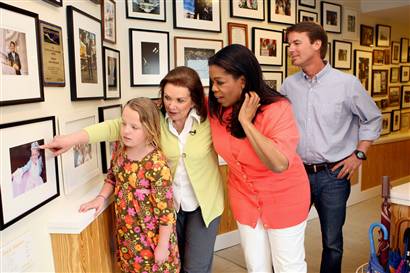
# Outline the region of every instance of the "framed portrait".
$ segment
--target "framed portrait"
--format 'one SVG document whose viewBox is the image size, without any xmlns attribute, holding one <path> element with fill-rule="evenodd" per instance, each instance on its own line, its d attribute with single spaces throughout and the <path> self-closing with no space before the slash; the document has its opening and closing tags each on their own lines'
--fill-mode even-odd
<svg viewBox="0 0 410 273">
<path fill-rule="evenodd" d="M 231 0 L 230 3 L 230 16 L 233 17 L 253 20 L 264 21 L 265 19 L 265 11 L 264 9 L 265 5 L 265 1 L 263 0 L 256 0 L 252 1 L 242 0 Z"/>
<path fill-rule="evenodd" d="M 392 119 L 391 117 L 392 121 L 392 126 L 391 131 L 399 131 L 400 129 L 400 119 L 401 115 L 399 114 L 401 114 L 400 110 L 396 110 L 392 111 Z"/>
<path fill-rule="evenodd" d="M 248 25 L 244 24 L 230 22 L 229 21 L 227 25 L 228 29 L 228 44 L 240 44 L 244 46 L 249 47 L 248 38 Z"/>
<path fill-rule="evenodd" d="M 390 70 L 390 83 L 398 83 L 400 78 L 400 71 L 399 67 L 391 67 Z"/>
<path fill-rule="evenodd" d="M 343 24 L 343 29 L 342 34 L 343 32 L 343 38 L 349 40 L 358 40 L 359 26 L 359 18 L 357 10 L 350 9 L 348 8 L 344 8 L 343 11 L 343 19 L 344 17 Z"/>
<path fill-rule="evenodd" d="M 298 22 L 306 21 L 310 21 L 318 23 L 318 13 L 310 11 L 304 10 L 299 9 L 298 12 Z"/>
<path fill-rule="evenodd" d="M 38 14 L 9 5 L 1 2 L 0 7 L 1 20 L 0 21 L 0 47 L 2 51 L 0 55 L 1 70 L 0 77 L 0 106 L 37 102 L 44 101 L 44 95 L 42 75 L 42 65 L 39 30 L 38 26 L 39 24 Z"/>
<path fill-rule="evenodd" d="M 97 144 L 81 144 L 79 145 L 75 145 L 72 149 L 61 155 L 64 190 L 65 194 L 69 194 L 71 193 L 81 186 L 87 183 L 101 172 L 98 155 L 99 153 Z M 81 129 L 91 125 L 97 123 L 97 118 L 96 113 L 84 112 L 78 112 L 72 115 L 64 117 L 59 119 L 60 134 L 69 134 L 81 130 Z"/>
<path fill-rule="evenodd" d="M 126 0 L 126 18 L 131 19 L 139 19 L 157 21 L 161 21 L 166 22 L 166 9 L 165 0 L 152 0 L 148 1 L 140 0 Z"/>
<path fill-rule="evenodd" d="M 63 3 L 63 0 L 42 0 L 56 6 L 62 7 Z"/>
<path fill-rule="evenodd" d="M 393 41 L 391 44 L 391 63 L 394 64 L 398 64 L 400 61 L 400 44 L 399 42 Z"/>
<path fill-rule="evenodd" d="M 384 65 L 385 61 L 385 54 L 384 50 L 374 49 L 373 52 L 373 65 Z"/>
<path fill-rule="evenodd" d="M 290 58 L 288 51 L 289 51 L 289 47 L 287 44 L 285 47 L 285 57 L 284 55 L 285 61 L 285 77 L 291 76 L 292 75 L 300 71 L 300 67 L 293 65 L 293 64 L 291 60 L 291 56 Z"/>
<path fill-rule="evenodd" d="M 378 24 L 376 26 L 376 46 L 379 47 L 388 47 L 390 46 L 391 34 L 391 26 Z"/>
<path fill-rule="evenodd" d="M 122 105 L 120 104 L 116 104 L 118 105 L 114 105 L 98 107 L 98 121 L 101 122 L 108 120 L 116 119 L 121 118 L 122 110 Z M 105 141 L 107 142 L 101 142 L 100 144 L 102 168 L 103 173 L 107 173 L 108 169 L 110 168 L 110 164 L 113 150 L 114 150 L 114 143 L 116 142 L 111 142 Z"/>
<path fill-rule="evenodd" d="M 372 52 L 370 51 L 356 50 L 354 52 L 354 59 L 355 57 L 354 66 L 354 75 L 358 78 L 362 85 L 369 95 L 371 95 L 372 72 Z"/>
<path fill-rule="evenodd" d="M 409 46 L 409 39 L 407 38 L 401 38 L 401 44 L 400 63 L 404 63 L 408 62 Z"/>
<path fill-rule="evenodd" d="M 298 4 L 301 6 L 303 6 L 315 9 L 316 7 L 316 0 L 299 0 Z"/>
<path fill-rule="evenodd" d="M 268 0 L 268 21 L 270 22 L 284 24 L 289 24 L 291 25 L 296 23 L 296 12 L 297 10 L 296 5 L 296 0 Z"/>
<path fill-rule="evenodd" d="M 271 88 L 276 91 L 280 92 L 282 83 L 283 81 L 283 72 L 281 71 L 263 71 L 263 77 L 266 84 Z"/>
<path fill-rule="evenodd" d="M 209 57 L 213 56 L 216 52 L 223 48 L 223 41 L 214 39 L 204 39 L 184 37 L 174 37 L 175 61 L 175 66 L 187 66 L 195 70 L 198 74 L 202 82 L 203 86 L 209 86 L 209 80 L 208 61 Z"/>
<path fill-rule="evenodd" d="M 65 68 L 64 63 L 63 40 L 62 29 L 58 26 L 42 21 L 40 21 L 40 36 L 42 56 L 43 74 L 43 82 L 44 86 L 54 86 L 61 87 L 65 86 Z"/>
<path fill-rule="evenodd" d="M 401 97 L 401 93 L 400 86 L 390 86 L 389 89 L 388 99 L 388 103 L 389 107 L 393 107 L 393 109 L 400 109 L 401 102 L 400 104 Z"/>
<path fill-rule="evenodd" d="M 221 32 L 221 5 L 220 0 L 173 0 L 174 28 L 195 30 L 213 32 Z"/>
<path fill-rule="evenodd" d="M 408 82 L 410 79 L 410 66 L 401 66 L 400 69 L 400 82 Z"/>
<path fill-rule="evenodd" d="M 116 42 L 116 4 L 114 0 L 102 0 L 101 5 L 102 26 L 103 40 L 107 42 L 115 44 Z"/>
<path fill-rule="evenodd" d="M 281 31 L 252 27 L 252 49 L 256 57 L 261 65 L 282 66 L 282 48 L 283 34 Z"/>
<path fill-rule="evenodd" d="M 169 64 L 169 32 L 137 29 L 133 29 L 129 29 L 130 54 L 131 78 L 130 76 L 131 86 L 154 86 L 158 85 L 163 77 L 168 73 L 170 65 Z"/>
<path fill-rule="evenodd" d="M 102 49 L 102 44 L 101 25 L 99 20 L 84 12 L 72 6 L 67 6 L 67 23 L 68 43 L 70 75 L 71 100 L 82 100 L 99 99 L 104 97 L 103 80 Z"/>
<path fill-rule="evenodd" d="M 391 125 L 391 112 L 386 112 L 388 113 L 382 113 L 382 124 L 381 135 L 385 135 L 390 133 Z"/>
<path fill-rule="evenodd" d="M 1 210 L 0 219 L 0 230 L 3 230 L 46 204 L 60 195 L 57 158 L 52 155 L 48 150 L 40 149 L 39 146 L 51 141 L 56 133 L 55 120 L 54 116 L 15 122 L 4 124 L 0 124 L 0 139 L 2 168 L 0 184 L 0 206 Z"/>
<path fill-rule="evenodd" d="M 342 29 L 341 27 L 342 11 L 341 5 L 327 2 L 323 1 L 321 1 L 321 24 L 323 27 L 325 31 L 333 33 L 341 33 Z"/>
<path fill-rule="evenodd" d="M 388 70 L 386 69 L 382 69 L 378 70 L 372 70 L 372 96 L 382 96 L 387 95 L 388 91 Z"/>
<path fill-rule="evenodd" d="M 323 59 L 326 61 L 330 64 L 332 64 L 332 61 L 331 54 L 332 56 L 331 52 L 332 54 L 331 47 L 331 42 L 328 42 L 328 45 L 325 58 Z"/>
<path fill-rule="evenodd" d="M 369 26 L 361 24 L 360 27 L 360 45 L 365 46 L 373 46 L 374 34 L 374 30 L 372 26 Z"/>
<path fill-rule="evenodd" d="M 118 50 L 107 47 L 103 47 L 103 60 L 104 74 L 103 72 L 104 78 L 104 99 L 116 99 L 121 98 L 121 90 L 120 57 L 120 51 Z"/>
<path fill-rule="evenodd" d="M 343 41 L 337 40 L 333 40 L 333 67 L 339 69 L 351 69 L 352 59 L 351 61 L 352 55 L 352 43 L 350 42 Z"/>
<path fill-rule="evenodd" d="M 402 87 L 402 95 L 401 104 L 401 108 L 410 108 L 410 85 L 405 85 L 403 86 Z"/>
</svg>

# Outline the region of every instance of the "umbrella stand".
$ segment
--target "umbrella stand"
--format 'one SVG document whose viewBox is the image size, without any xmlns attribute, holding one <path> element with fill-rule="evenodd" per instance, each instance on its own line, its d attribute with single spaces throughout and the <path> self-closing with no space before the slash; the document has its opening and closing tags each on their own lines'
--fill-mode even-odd
<svg viewBox="0 0 410 273">
<path fill-rule="evenodd" d="M 369 235 L 370 247 L 370 257 L 367 270 L 368 273 L 386 273 L 383 266 L 380 263 L 376 254 L 373 236 L 373 230 L 377 227 L 378 227 L 382 230 L 383 234 L 383 238 L 384 240 L 388 240 L 388 233 L 386 227 L 382 224 L 378 223 L 374 223 L 370 225 L 368 235 Z"/>
</svg>

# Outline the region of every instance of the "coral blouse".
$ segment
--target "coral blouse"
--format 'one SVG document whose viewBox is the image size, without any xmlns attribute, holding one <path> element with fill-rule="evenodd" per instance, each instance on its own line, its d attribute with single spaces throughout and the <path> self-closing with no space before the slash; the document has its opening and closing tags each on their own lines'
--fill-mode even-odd
<svg viewBox="0 0 410 273">
<path fill-rule="evenodd" d="M 239 223 L 255 227 L 260 218 L 266 229 L 274 229 L 290 227 L 298 224 L 307 219 L 310 202 L 310 188 L 307 175 L 302 162 L 296 151 L 299 135 L 290 103 L 286 99 L 278 102 L 263 106 L 260 113 L 255 118 L 254 125 L 263 135 L 271 139 L 275 146 L 287 157 L 289 164 L 288 170 L 281 173 L 275 173 L 268 169 L 258 157 L 247 138 L 239 139 L 234 137 L 226 130 L 226 126 L 220 123 L 216 117 L 210 118 L 213 143 L 217 153 L 222 156 L 229 166 L 228 193 L 230 204 L 234 217 Z M 231 116 L 232 108 L 224 113 L 224 118 Z"/>
</svg>

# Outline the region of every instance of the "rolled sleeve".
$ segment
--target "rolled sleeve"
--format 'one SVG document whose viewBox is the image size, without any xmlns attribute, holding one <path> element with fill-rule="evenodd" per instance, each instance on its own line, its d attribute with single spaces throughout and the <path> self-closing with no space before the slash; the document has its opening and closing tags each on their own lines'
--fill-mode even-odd
<svg viewBox="0 0 410 273">
<path fill-rule="evenodd" d="M 110 120 L 104 121 L 104 122 L 92 125 L 85 128 L 84 129 L 87 133 L 89 137 L 89 143 L 96 143 L 106 141 L 115 141 L 120 139 L 120 134 L 121 120 L 120 118 L 118 119 Z"/>
</svg>

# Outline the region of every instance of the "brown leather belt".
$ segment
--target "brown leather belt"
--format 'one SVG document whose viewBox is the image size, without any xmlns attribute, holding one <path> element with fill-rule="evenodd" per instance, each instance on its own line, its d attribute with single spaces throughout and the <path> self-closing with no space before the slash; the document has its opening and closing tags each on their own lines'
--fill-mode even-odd
<svg viewBox="0 0 410 273">
<path fill-rule="evenodd" d="M 308 174 L 317 173 L 326 169 L 332 169 L 335 165 L 339 163 L 341 161 L 336 161 L 338 162 L 329 163 L 325 162 L 327 163 L 309 164 L 304 164 L 305 169 Z"/>
</svg>

